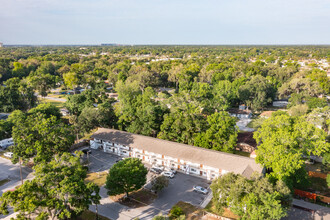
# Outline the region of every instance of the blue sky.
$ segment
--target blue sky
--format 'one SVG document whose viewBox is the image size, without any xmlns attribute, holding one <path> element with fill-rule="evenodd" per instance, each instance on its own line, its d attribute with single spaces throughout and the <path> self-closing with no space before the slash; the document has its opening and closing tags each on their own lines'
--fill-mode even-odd
<svg viewBox="0 0 330 220">
<path fill-rule="evenodd" d="M 330 0 L 0 0 L 0 42 L 7 44 L 92 44 L 109 43 L 132 44 L 330 44 Z"/>
</svg>

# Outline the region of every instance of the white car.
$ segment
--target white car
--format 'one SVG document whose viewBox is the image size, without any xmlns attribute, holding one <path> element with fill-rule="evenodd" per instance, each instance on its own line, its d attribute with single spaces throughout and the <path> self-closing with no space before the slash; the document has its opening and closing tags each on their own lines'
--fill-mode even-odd
<svg viewBox="0 0 330 220">
<path fill-rule="evenodd" d="M 207 193 L 208 195 L 208 190 L 200 186 L 194 186 L 193 189 L 193 191 L 201 193 L 206 195 Z"/>
<path fill-rule="evenodd" d="M 165 171 L 160 174 L 166 177 L 171 178 L 171 179 L 174 178 L 174 174 L 173 173 L 168 171 Z"/>
<path fill-rule="evenodd" d="M 159 165 L 153 165 L 152 168 L 157 169 L 163 171 L 164 169 L 164 167 Z"/>
<path fill-rule="evenodd" d="M 12 158 L 13 154 L 12 152 L 8 152 L 4 153 L 4 155 L 5 157 Z"/>
</svg>

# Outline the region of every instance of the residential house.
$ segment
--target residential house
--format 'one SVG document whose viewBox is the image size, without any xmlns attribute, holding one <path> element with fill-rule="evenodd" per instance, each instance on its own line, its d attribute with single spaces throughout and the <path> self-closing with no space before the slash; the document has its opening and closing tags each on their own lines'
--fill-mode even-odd
<svg viewBox="0 0 330 220">
<path fill-rule="evenodd" d="M 229 114 L 233 117 L 236 117 L 240 119 L 248 119 L 252 118 L 252 112 L 250 110 L 234 109 L 230 109 L 228 110 Z M 244 107 L 239 107 L 242 108 Z"/>
</svg>

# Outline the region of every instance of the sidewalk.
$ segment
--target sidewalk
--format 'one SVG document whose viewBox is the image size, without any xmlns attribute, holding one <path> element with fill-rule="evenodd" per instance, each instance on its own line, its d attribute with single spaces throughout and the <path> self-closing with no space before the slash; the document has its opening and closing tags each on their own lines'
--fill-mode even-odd
<svg viewBox="0 0 330 220">
<path fill-rule="evenodd" d="M 313 210 L 314 212 L 314 219 L 317 220 L 330 220 L 330 208 L 329 208 L 316 204 L 304 201 L 303 200 L 293 199 L 292 205 L 300 207 L 307 209 Z"/>
<path fill-rule="evenodd" d="M 212 199 L 213 195 L 212 191 L 210 189 L 210 193 L 208 195 L 201 204 L 200 207 L 203 209 L 207 206 Z"/>
<path fill-rule="evenodd" d="M 107 217 L 114 220 L 116 219 L 127 220 L 138 218 L 142 220 L 147 220 L 151 219 L 156 215 L 158 215 L 160 211 L 156 208 L 151 205 L 146 206 L 138 208 L 130 208 L 126 206 L 122 205 L 111 200 L 107 194 L 107 190 L 103 187 L 101 187 L 100 190 L 100 194 L 101 198 L 100 203 L 98 206 L 98 211 L 100 215 Z M 88 208 L 92 211 L 95 212 L 95 205 L 92 205 Z"/>
</svg>

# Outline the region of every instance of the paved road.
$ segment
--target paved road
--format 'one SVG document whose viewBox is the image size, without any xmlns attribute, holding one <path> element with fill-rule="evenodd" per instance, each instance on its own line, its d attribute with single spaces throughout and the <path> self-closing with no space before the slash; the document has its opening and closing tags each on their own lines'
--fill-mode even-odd
<svg viewBox="0 0 330 220">
<path fill-rule="evenodd" d="M 2 186 L 0 186 L 0 196 L 1 194 L 9 189 L 11 189 L 20 184 L 20 173 L 19 164 L 12 164 L 10 160 L 0 157 L 0 179 L 10 179 L 11 181 Z M 23 179 L 33 178 L 31 173 L 32 171 L 30 168 L 22 166 L 22 171 Z"/>
<path fill-rule="evenodd" d="M 251 123 L 251 119 L 246 119 L 242 118 L 244 119 L 239 119 L 239 122 L 238 120 L 236 124 L 239 128 L 241 132 L 242 131 L 253 132 L 255 130 L 252 128 L 247 127 L 247 125 L 250 121 Z"/>
<path fill-rule="evenodd" d="M 2 186 L 0 186 L 0 196 L 5 192 L 9 190 L 13 189 L 21 184 L 20 176 L 20 172 L 19 165 L 17 164 L 12 164 L 10 160 L 0 157 L 0 180 L 5 179 L 10 179 L 10 182 L 9 182 Z M 22 169 L 23 178 L 24 180 L 33 178 L 32 171 L 32 169 L 23 166 Z M 0 219 L 3 219 L 8 220 L 12 217 L 15 217 L 15 213 L 11 211 L 9 216 L 4 217 L 3 215 L 0 215 Z"/>
<path fill-rule="evenodd" d="M 50 97 L 49 96 L 43 97 L 39 95 L 37 96 L 41 99 L 47 99 L 59 102 L 65 102 L 68 101 L 64 98 Z"/>
</svg>

